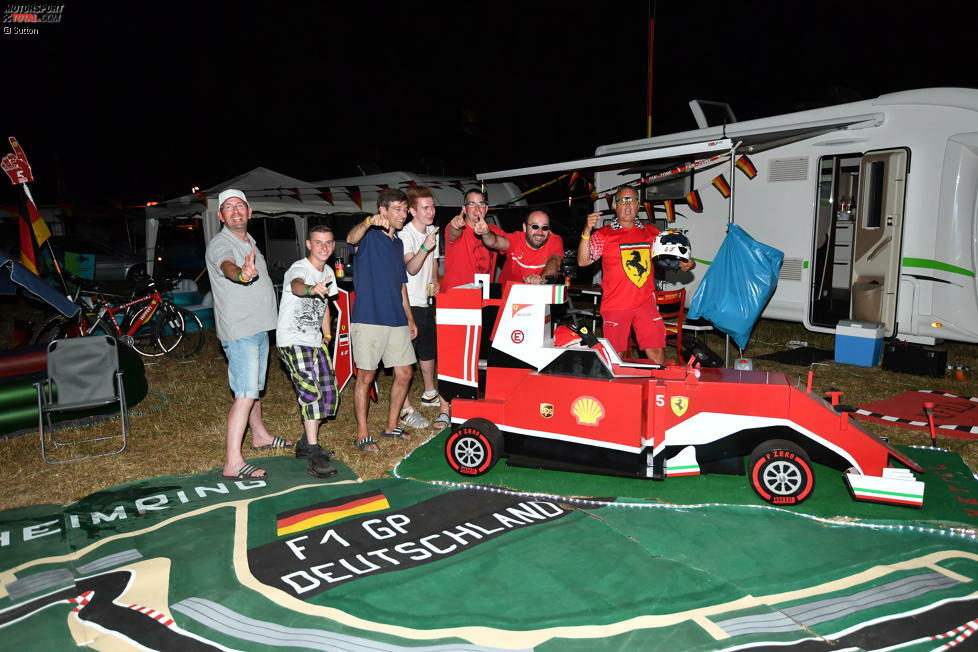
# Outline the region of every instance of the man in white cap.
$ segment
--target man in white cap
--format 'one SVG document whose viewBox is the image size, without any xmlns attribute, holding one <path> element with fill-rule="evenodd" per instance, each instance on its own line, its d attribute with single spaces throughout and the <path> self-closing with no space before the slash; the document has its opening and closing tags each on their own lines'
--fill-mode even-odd
<svg viewBox="0 0 978 652">
<path fill-rule="evenodd" d="M 251 426 L 252 450 L 266 450 L 292 447 L 292 443 L 269 433 L 263 421 L 260 394 L 265 386 L 269 348 L 268 331 L 277 328 L 277 314 L 274 291 L 265 260 L 255 246 L 255 241 L 246 230 L 252 213 L 244 192 L 236 189 L 225 189 L 218 196 L 219 219 L 225 225 L 209 242 L 205 254 L 209 279 L 214 300 L 217 335 L 227 356 L 229 383 L 234 396 L 227 422 L 226 458 L 223 475 L 230 478 L 252 479 L 266 477 L 266 471 L 246 462 L 241 454 L 241 446 L 247 426 Z"/>
</svg>

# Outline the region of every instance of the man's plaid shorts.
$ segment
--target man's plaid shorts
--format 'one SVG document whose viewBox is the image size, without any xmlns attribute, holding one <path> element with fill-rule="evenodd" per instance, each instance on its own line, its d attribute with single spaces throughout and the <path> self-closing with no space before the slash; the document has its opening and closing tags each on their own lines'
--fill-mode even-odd
<svg viewBox="0 0 978 652">
<path fill-rule="evenodd" d="M 307 346 L 294 345 L 283 347 L 276 347 L 279 356 L 288 370 L 295 389 L 302 419 L 307 420 L 323 419 L 335 415 L 338 403 L 338 392 L 329 354 L 326 346 L 316 348 Z"/>
</svg>

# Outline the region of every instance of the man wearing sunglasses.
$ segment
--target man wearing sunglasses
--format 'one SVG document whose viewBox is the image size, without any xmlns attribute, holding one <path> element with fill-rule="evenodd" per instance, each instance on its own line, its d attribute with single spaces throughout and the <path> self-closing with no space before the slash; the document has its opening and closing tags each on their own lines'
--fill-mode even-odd
<svg viewBox="0 0 978 652">
<path fill-rule="evenodd" d="M 624 357 L 627 352 L 630 332 L 634 330 L 638 345 L 653 363 L 662 365 L 665 361 L 665 327 L 655 302 L 655 287 L 651 251 L 652 245 L 659 232 L 653 225 L 641 223 L 637 220 L 640 206 L 638 191 L 630 187 L 623 187 L 616 193 L 614 208 L 617 216 L 610 225 L 595 229 L 601 213 L 595 212 L 588 215 L 578 250 L 578 265 L 582 267 L 589 265 L 594 261 L 601 260 L 602 278 L 601 314 L 603 321 L 603 333 L 617 352 Z M 689 260 L 680 264 L 681 271 L 688 271 L 695 267 L 695 261 Z"/>
<path fill-rule="evenodd" d="M 506 260 L 498 282 L 504 284 L 511 281 L 517 283 L 541 284 L 545 282 L 545 277 L 557 273 L 560 269 L 563 257 L 563 243 L 561 237 L 551 233 L 549 214 L 543 210 L 534 210 L 527 215 L 522 230 L 500 236 L 489 231 L 488 225 L 483 222 L 474 228 L 476 234 L 481 235 L 483 243 L 489 248 L 506 254 Z"/>
<path fill-rule="evenodd" d="M 505 233 L 495 225 L 489 225 L 484 221 L 488 210 L 487 196 L 479 189 L 470 189 L 464 194 L 462 211 L 449 224 L 446 235 L 445 258 L 445 272 L 441 281 L 441 287 L 449 288 L 474 282 L 474 274 L 494 274 L 498 253 L 494 250 L 488 249 L 482 239 L 475 231 L 477 226 L 505 238 Z"/>
</svg>

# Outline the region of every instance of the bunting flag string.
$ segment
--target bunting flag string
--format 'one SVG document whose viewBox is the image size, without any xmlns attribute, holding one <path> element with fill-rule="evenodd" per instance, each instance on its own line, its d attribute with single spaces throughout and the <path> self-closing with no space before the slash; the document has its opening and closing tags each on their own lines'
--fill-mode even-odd
<svg viewBox="0 0 978 652">
<path fill-rule="evenodd" d="M 731 189 L 723 174 L 722 173 L 714 178 L 713 177 L 712 183 L 715 188 L 719 191 L 723 198 L 729 198 L 731 194 Z"/>
<path fill-rule="evenodd" d="M 325 188 L 319 192 L 321 198 L 325 201 L 331 205 L 334 205 L 333 197 L 332 192 L 329 188 Z"/>
<path fill-rule="evenodd" d="M 684 197 L 689 209 L 696 213 L 703 213 L 703 208 L 701 198 L 698 190 L 694 189 Z"/>
</svg>

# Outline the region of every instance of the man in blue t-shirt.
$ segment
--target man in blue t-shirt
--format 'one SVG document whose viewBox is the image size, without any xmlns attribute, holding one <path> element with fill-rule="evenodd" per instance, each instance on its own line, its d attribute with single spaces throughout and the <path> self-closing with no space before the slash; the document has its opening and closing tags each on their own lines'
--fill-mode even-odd
<svg viewBox="0 0 978 652">
<path fill-rule="evenodd" d="M 416 358 L 411 342 L 417 332 L 406 289 L 407 275 L 401 241 L 395 236 L 396 228 L 402 226 L 407 214 L 407 197 L 399 189 L 384 189 L 379 192 L 377 201 L 379 214 L 370 216 L 347 233 L 347 243 L 355 247 L 354 301 L 350 329 L 353 358 L 358 370 L 355 387 L 354 402 L 358 433 L 354 443 L 358 450 L 365 452 L 379 452 L 379 447 L 367 428 L 370 389 L 380 362 L 394 370 L 386 429 L 379 434 L 384 438 L 405 440 L 410 438 L 398 425 L 400 410 L 408 391 Z"/>
</svg>

